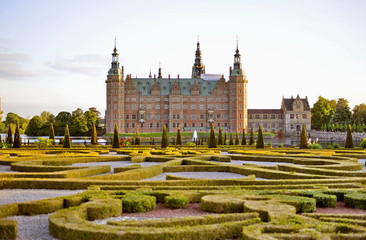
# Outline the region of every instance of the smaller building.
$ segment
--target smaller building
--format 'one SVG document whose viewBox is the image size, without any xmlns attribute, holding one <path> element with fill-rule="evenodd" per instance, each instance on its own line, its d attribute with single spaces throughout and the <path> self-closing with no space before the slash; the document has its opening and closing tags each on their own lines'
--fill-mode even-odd
<svg viewBox="0 0 366 240">
<path fill-rule="evenodd" d="M 296 98 L 282 98 L 281 109 L 248 109 L 248 127 L 250 128 L 257 129 L 261 125 L 263 131 L 277 133 L 281 131 L 284 135 L 289 136 L 294 136 L 298 134 L 301 130 L 303 124 L 306 124 L 307 131 L 311 131 L 311 111 L 309 103 L 307 97 L 302 99 L 298 94 Z"/>
</svg>

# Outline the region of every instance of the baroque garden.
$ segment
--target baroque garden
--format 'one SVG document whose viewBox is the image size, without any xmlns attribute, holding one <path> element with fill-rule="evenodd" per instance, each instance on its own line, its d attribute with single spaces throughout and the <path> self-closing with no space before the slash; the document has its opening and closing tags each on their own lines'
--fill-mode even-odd
<svg viewBox="0 0 366 240">
<path fill-rule="evenodd" d="M 207 136 L 182 144 L 181 128 L 195 128 L 190 117 L 187 127 L 179 116 L 185 115 L 182 108 L 175 109 L 177 113 L 168 114 L 159 138 L 143 139 L 142 129 L 151 129 L 145 124 L 145 109 L 139 109 L 134 119 L 122 117 L 113 105 L 125 101 L 113 95 L 111 90 L 110 104 L 107 108 L 107 129 L 114 131 L 112 144 L 98 145 L 95 123 L 92 128 L 90 144 L 72 145 L 67 124 L 64 129 L 62 144 L 55 144 L 54 129 L 51 123 L 48 138 L 40 138 L 35 144 L 22 145 L 18 123 L 15 128 L 14 138 L 10 128 L 0 153 L 0 239 L 61 239 L 65 240 L 120 239 L 240 239 L 256 240 L 271 239 L 366 239 L 366 172 L 365 168 L 366 150 L 366 139 L 361 143 L 361 147 L 353 145 L 351 126 L 347 125 L 347 136 L 344 144 L 322 149 L 316 143 L 308 141 L 306 132 L 309 127 L 305 122 L 301 124 L 301 138 L 299 146 L 273 147 L 266 143 L 258 119 L 251 122 L 259 126 L 256 132 L 246 133 L 243 129 L 247 124 L 246 101 L 241 108 L 238 101 L 230 109 L 232 114 L 227 125 L 213 113 L 204 114 L 205 124 L 196 131 L 205 129 Z M 238 49 L 231 78 L 235 84 L 227 89 L 238 90 L 239 97 L 246 92 L 246 80 L 241 70 L 240 57 Z M 124 83 L 120 82 L 123 71 L 119 67 L 116 48 L 107 85 L 119 89 Z M 204 67 L 198 58 L 192 72 L 192 86 L 199 92 L 198 75 L 204 73 Z M 118 129 L 122 127 L 124 133 L 135 122 L 140 125 L 141 137 L 137 128 L 133 139 L 121 139 Z M 164 81 L 159 78 L 144 79 L 153 84 L 158 92 L 158 82 Z M 290 102 L 307 103 L 307 99 L 283 99 L 283 103 Z M 174 80 L 173 88 L 181 96 L 179 81 Z M 130 88 L 140 80 L 129 78 Z M 196 214 L 189 214 L 189 210 L 195 207 Z M 221 77 L 216 84 L 226 84 Z M 196 55 L 200 58 L 199 44 Z M 158 215 L 161 211 L 166 212 L 164 216 Z M 260 114 L 253 110 L 252 115 Z M 54 194 L 47 195 L 48 190 Z M 293 128 L 299 130 L 300 125 Z"/>
</svg>

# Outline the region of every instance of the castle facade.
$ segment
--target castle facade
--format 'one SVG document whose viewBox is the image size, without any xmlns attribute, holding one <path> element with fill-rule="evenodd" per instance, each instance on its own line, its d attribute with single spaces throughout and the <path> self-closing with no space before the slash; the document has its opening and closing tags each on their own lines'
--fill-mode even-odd
<svg viewBox="0 0 366 240">
<path fill-rule="evenodd" d="M 293 128 L 297 130 L 298 126 L 292 120 L 290 113 L 289 105 L 290 99 L 283 99 L 281 109 L 255 109 L 249 110 L 249 117 L 247 106 L 247 80 L 241 64 L 241 56 L 237 45 L 234 57 L 234 63 L 230 70 L 229 80 L 225 79 L 223 75 L 211 74 L 206 74 L 199 43 L 198 41 L 195 55 L 195 59 L 192 69 L 192 74 L 190 78 L 173 78 L 169 75 L 164 78 L 160 66 L 157 75 L 150 75 L 146 78 L 133 78 L 129 75 L 124 76 L 124 66 L 120 67 L 119 54 L 115 45 L 112 55 L 111 67 L 108 72 L 106 83 L 106 103 L 105 124 L 106 132 L 113 132 L 116 123 L 120 132 L 161 132 L 164 124 L 169 132 L 176 132 L 178 127 L 183 131 L 194 132 L 207 132 L 212 123 L 217 130 L 220 126 L 225 132 L 241 132 L 243 128 L 256 128 L 261 124 L 265 131 L 281 131 L 285 132 Z M 308 116 L 310 110 L 307 99 L 298 100 L 299 96 L 295 102 L 295 107 L 300 104 Z M 310 120 L 309 115 L 306 119 Z"/>
</svg>

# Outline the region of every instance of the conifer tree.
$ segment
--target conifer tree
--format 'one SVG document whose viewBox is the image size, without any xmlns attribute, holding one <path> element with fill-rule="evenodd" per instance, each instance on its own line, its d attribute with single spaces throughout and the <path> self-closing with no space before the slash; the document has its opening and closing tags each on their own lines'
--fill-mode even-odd
<svg viewBox="0 0 366 240">
<path fill-rule="evenodd" d="M 135 145 L 140 145 L 139 131 L 137 129 L 136 134 L 135 141 Z"/>
<path fill-rule="evenodd" d="M 115 148 L 119 148 L 120 146 L 119 139 L 118 126 L 116 123 L 115 125 L 113 137 L 112 147 Z"/>
<path fill-rule="evenodd" d="M 223 145 L 223 140 L 222 137 L 223 139 L 222 132 L 222 128 L 220 125 L 219 129 L 218 138 L 218 145 Z"/>
<path fill-rule="evenodd" d="M 177 129 L 176 146 L 177 145 L 182 145 L 181 133 L 180 128 L 179 126 Z"/>
<path fill-rule="evenodd" d="M 235 143 L 235 145 L 239 145 L 240 141 L 239 143 L 239 137 L 238 132 L 236 132 Z"/>
<path fill-rule="evenodd" d="M 8 130 L 7 134 L 6 143 L 11 144 L 13 144 L 13 139 L 11 127 L 11 124 L 8 125 Z"/>
<path fill-rule="evenodd" d="M 152 141 L 152 145 L 155 145 L 155 140 L 153 136 Z"/>
<path fill-rule="evenodd" d="M 96 145 L 98 144 L 97 135 L 96 127 L 94 121 L 92 124 L 92 128 L 91 143 L 92 145 Z"/>
<path fill-rule="evenodd" d="M 53 123 L 50 124 L 49 135 L 49 139 L 52 140 L 52 145 L 55 145 L 55 133 Z"/>
<path fill-rule="evenodd" d="M 246 141 L 245 133 L 245 129 L 243 128 L 242 134 L 242 138 L 241 145 L 243 145 L 243 146 L 247 144 Z"/>
<path fill-rule="evenodd" d="M 162 137 L 161 148 L 165 148 L 168 147 L 169 144 L 168 141 L 166 126 L 165 124 L 163 128 Z"/>
<path fill-rule="evenodd" d="M 249 145 L 254 145 L 255 141 L 254 140 L 254 131 L 252 127 L 251 129 L 249 141 Z"/>
<path fill-rule="evenodd" d="M 347 133 L 345 145 L 345 148 L 352 148 L 354 147 L 353 144 L 352 132 L 351 125 L 348 125 L 347 128 Z"/>
<path fill-rule="evenodd" d="M 131 145 L 136 145 L 135 141 L 136 139 L 137 138 L 132 138 Z"/>
<path fill-rule="evenodd" d="M 14 137 L 13 148 L 20 148 L 22 143 L 21 140 L 20 135 L 19 122 L 17 122 L 16 125 Z"/>
<path fill-rule="evenodd" d="M 308 142 L 306 130 L 306 125 L 304 124 L 303 123 L 302 128 L 300 143 L 300 149 L 307 149 L 308 147 Z"/>
<path fill-rule="evenodd" d="M 226 133 L 225 131 L 224 136 L 223 145 L 226 145 L 227 137 Z"/>
<path fill-rule="evenodd" d="M 232 133 L 230 133 L 229 144 L 230 145 L 234 145 Z"/>
<path fill-rule="evenodd" d="M 211 125 L 211 129 L 209 139 L 208 148 L 217 148 L 217 146 L 215 136 L 214 124 L 212 122 Z"/>
<path fill-rule="evenodd" d="M 256 148 L 264 148 L 264 141 L 263 137 L 262 128 L 260 124 L 259 127 L 257 141 Z"/>
<path fill-rule="evenodd" d="M 66 124 L 65 129 L 65 133 L 63 141 L 63 148 L 71 148 L 71 143 L 69 129 L 68 124 Z"/>
</svg>

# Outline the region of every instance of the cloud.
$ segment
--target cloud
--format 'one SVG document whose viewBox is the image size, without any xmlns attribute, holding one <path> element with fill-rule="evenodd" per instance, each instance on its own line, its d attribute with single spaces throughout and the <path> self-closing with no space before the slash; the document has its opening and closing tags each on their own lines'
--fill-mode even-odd
<svg viewBox="0 0 366 240">
<path fill-rule="evenodd" d="M 48 65 L 52 68 L 59 71 L 69 73 L 73 73 L 91 76 L 99 75 L 102 72 L 106 71 L 105 66 L 108 61 L 105 56 L 97 55 L 77 55 L 70 58 L 64 57 L 59 57 L 52 61 L 45 64 Z"/>
<path fill-rule="evenodd" d="M 28 55 L 20 53 L 0 53 L 0 77 L 1 79 L 10 80 L 23 80 L 28 78 L 37 76 L 37 74 L 27 70 L 24 68 L 25 64 L 31 62 L 31 58 Z M 5 49 L 7 48 L 5 47 L 0 46 L 0 50 Z"/>
</svg>

